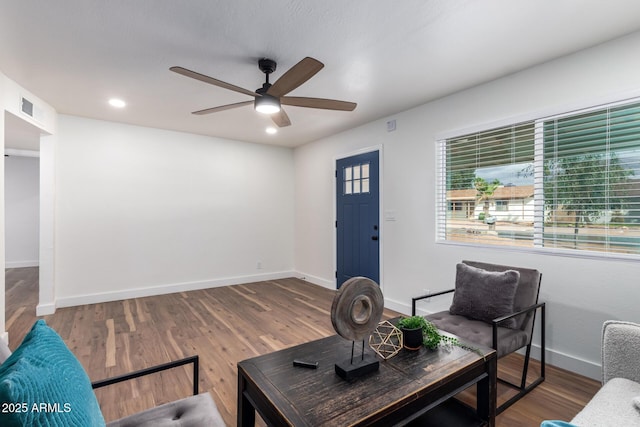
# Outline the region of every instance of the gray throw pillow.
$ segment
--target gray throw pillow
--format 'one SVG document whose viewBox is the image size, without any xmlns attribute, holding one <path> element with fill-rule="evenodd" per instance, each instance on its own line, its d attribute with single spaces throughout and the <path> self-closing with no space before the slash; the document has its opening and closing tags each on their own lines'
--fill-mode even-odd
<svg viewBox="0 0 640 427">
<path fill-rule="evenodd" d="M 461 315 L 473 319 L 489 322 L 496 318 L 512 313 L 516 291 L 520 276 L 519 272 L 514 270 L 508 270 L 501 272 L 493 272 L 460 263 L 456 267 L 456 280 L 453 301 L 449 311 L 454 315 Z M 498 326 L 513 328 L 517 325 L 515 319 L 509 319 Z"/>
</svg>

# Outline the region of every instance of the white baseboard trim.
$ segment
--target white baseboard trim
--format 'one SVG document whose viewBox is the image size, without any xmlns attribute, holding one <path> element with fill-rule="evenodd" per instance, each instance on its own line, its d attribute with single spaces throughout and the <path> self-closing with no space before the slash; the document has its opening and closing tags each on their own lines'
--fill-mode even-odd
<svg viewBox="0 0 640 427">
<path fill-rule="evenodd" d="M 1 335 L 0 333 L 0 340 L 1 340 L 6 344 L 8 345 L 9 343 L 9 336 L 8 331 L 4 331 Z"/>
<path fill-rule="evenodd" d="M 42 316 L 54 314 L 56 309 L 56 305 L 54 303 L 50 303 L 48 304 L 38 304 L 36 307 L 36 316 Z"/>
<path fill-rule="evenodd" d="M 550 365 L 570 371 L 590 378 L 598 381 L 602 381 L 602 372 L 600 363 L 585 360 L 576 356 L 571 355 L 555 350 L 547 348 L 546 351 L 546 363 Z M 540 347 L 534 342 L 531 355 L 534 359 L 540 360 Z"/>
<path fill-rule="evenodd" d="M 582 359 L 576 356 L 571 355 L 546 347 L 546 364 L 570 371 L 596 380 L 601 380 L 602 376 L 601 371 L 601 365 L 598 363 Z M 385 299 L 385 307 L 406 315 L 411 315 L 411 305 L 388 299 Z M 541 350 L 539 344 L 536 343 L 540 336 L 536 332 L 534 335 L 534 341 L 532 348 L 531 357 L 540 361 Z M 422 309 L 417 309 L 418 314 L 423 315 L 429 314 L 432 312 Z"/>
<path fill-rule="evenodd" d="M 55 308 L 69 307 L 90 304 L 144 297 L 211 288 L 216 287 L 287 278 L 296 276 L 295 271 L 284 271 L 255 275 L 241 276 L 203 281 L 179 283 L 141 288 L 130 289 L 122 291 L 109 292 L 88 294 L 68 297 L 57 298 Z"/>
<path fill-rule="evenodd" d="M 335 281 L 328 280 L 302 272 L 295 271 L 295 277 L 299 278 L 308 282 L 330 289 L 335 290 L 336 286 Z"/>
<path fill-rule="evenodd" d="M 38 267 L 39 265 L 39 260 L 34 260 L 30 261 L 5 261 L 5 268 L 15 268 L 34 267 Z"/>
<path fill-rule="evenodd" d="M 384 302 L 385 308 L 396 311 L 403 314 L 407 315 L 407 316 L 411 314 L 411 306 L 405 303 L 401 303 L 387 298 L 385 298 Z"/>
</svg>

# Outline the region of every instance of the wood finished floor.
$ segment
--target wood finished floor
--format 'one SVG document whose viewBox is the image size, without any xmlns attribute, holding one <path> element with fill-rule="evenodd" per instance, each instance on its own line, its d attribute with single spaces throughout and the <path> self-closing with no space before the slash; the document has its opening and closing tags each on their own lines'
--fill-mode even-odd
<svg viewBox="0 0 640 427">
<path fill-rule="evenodd" d="M 200 354 L 200 392 L 210 392 L 228 426 L 236 426 L 237 361 L 334 334 L 330 319 L 333 291 L 292 278 L 105 303 L 58 309 L 54 315 L 44 317 L 49 325 L 55 329 L 78 358 L 93 381 L 195 354 Z M 546 381 L 497 418 L 497 427 L 538 427 L 543 419 L 571 419 L 589 400 L 599 387 L 599 382 L 547 365 Z M 189 395 L 191 374 L 186 366 L 148 378 L 108 387 L 96 391 L 104 416 L 107 421 Z M 35 311 L 38 295 L 38 268 L 33 268 L 6 269 L 6 324 L 12 349 L 18 346 L 36 318 Z M 499 362 L 500 376 L 512 377 L 520 369 L 521 357 L 509 356 Z M 499 402 L 504 401 L 511 391 L 499 384 Z M 465 392 L 462 400 L 474 400 L 473 392 Z M 386 310 L 384 317 L 394 317 L 397 313 Z M 532 375 L 538 371 L 538 365 L 533 364 Z"/>
</svg>

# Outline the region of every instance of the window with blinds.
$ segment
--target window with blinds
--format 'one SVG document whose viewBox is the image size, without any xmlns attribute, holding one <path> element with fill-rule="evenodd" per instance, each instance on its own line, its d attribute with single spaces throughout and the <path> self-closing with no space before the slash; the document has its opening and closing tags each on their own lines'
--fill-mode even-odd
<svg viewBox="0 0 640 427">
<path fill-rule="evenodd" d="M 471 244 L 482 244 L 621 254 L 640 254 L 640 101 L 602 107 L 580 112 L 525 122 L 438 141 L 437 240 Z"/>
</svg>

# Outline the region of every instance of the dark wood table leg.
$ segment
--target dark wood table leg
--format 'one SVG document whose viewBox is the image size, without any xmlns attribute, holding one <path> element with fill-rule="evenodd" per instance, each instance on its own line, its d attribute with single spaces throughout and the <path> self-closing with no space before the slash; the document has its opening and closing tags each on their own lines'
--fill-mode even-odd
<svg viewBox="0 0 640 427">
<path fill-rule="evenodd" d="M 494 427 L 495 423 L 497 402 L 497 357 L 492 357 L 491 359 L 485 362 L 485 367 L 487 375 L 488 376 L 477 383 L 477 414 L 484 420 L 486 420 L 489 427 Z"/>
<path fill-rule="evenodd" d="M 244 375 L 239 371 L 238 380 L 238 386 L 237 421 L 237 427 L 255 427 L 255 409 L 246 395 L 246 381 Z"/>
</svg>

